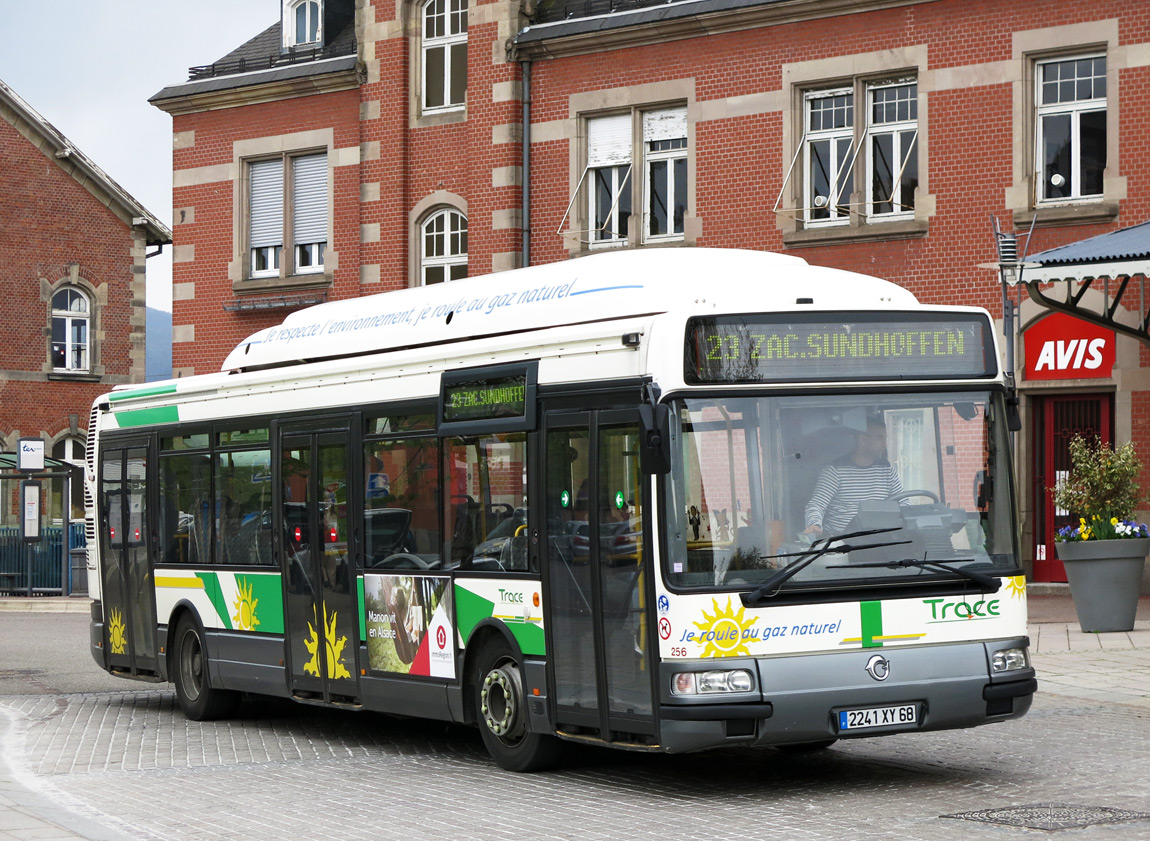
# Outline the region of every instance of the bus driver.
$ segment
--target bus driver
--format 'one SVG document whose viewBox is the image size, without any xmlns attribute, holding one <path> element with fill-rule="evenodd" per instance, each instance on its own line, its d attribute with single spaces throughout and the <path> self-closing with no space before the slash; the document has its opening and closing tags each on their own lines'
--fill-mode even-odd
<svg viewBox="0 0 1150 841">
<path fill-rule="evenodd" d="M 826 530 L 833 534 L 842 532 L 856 515 L 861 501 L 896 498 L 904 492 L 897 472 L 887 459 L 887 436 L 885 422 L 881 414 L 869 414 L 867 420 L 866 431 L 857 433 L 854 449 L 850 454 L 825 467 L 818 477 L 810 500 L 805 509 L 805 533 L 820 537 Z"/>
</svg>

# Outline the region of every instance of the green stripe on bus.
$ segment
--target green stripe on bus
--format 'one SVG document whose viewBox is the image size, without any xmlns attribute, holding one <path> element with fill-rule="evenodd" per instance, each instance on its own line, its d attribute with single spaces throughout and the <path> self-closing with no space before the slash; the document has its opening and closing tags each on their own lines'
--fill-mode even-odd
<svg viewBox="0 0 1150 841">
<path fill-rule="evenodd" d="M 366 613 L 365 592 L 364 577 L 361 575 L 357 577 L 357 589 L 359 609 L 359 639 L 362 641 L 367 641 Z"/>
<path fill-rule="evenodd" d="M 154 408 L 115 412 L 114 416 L 120 428 L 126 428 L 158 424 L 175 423 L 179 421 L 179 415 L 177 406 L 166 406 Z"/>
<path fill-rule="evenodd" d="M 129 391 L 112 393 L 109 397 L 110 402 L 114 403 L 122 400 L 176 393 L 177 388 L 175 384 L 170 384 Z"/>
<path fill-rule="evenodd" d="M 504 620 L 505 626 L 509 629 L 516 640 L 522 653 L 526 655 L 542 655 L 546 653 L 544 632 L 541 626 L 534 622 Z"/>
<path fill-rule="evenodd" d="M 483 620 L 491 617 L 494 613 L 494 603 L 457 584 L 455 588 L 457 627 L 462 638 L 466 643 L 475 627 Z"/>
<path fill-rule="evenodd" d="M 251 630 L 262 633 L 284 633 L 284 625 L 282 577 L 278 574 L 241 575 L 237 573 L 236 578 L 237 586 L 240 590 L 240 599 L 245 588 L 250 588 L 251 596 L 254 606 L 252 612 L 257 623 Z M 232 609 L 234 614 L 239 612 L 239 607 L 233 604 Z M 231 623 L 235 625 L 235 614 Z"/>
<path fill-rule="evenodd" d="M 878 601 L 862 601 L 860 605 L 862 647 L 866 648 L 883 646 L 881 639 L 874 639 L 883 637 L 882 603 Z"/>
<path fill-rule="evenodd" d="M 209 572 L 197 572 L 196 576 L 204 583 L 204 590 L 225 628 L 231 630 L 233 627 L 231 618 L 219 584 L 217 574 Z"/>
</svg>

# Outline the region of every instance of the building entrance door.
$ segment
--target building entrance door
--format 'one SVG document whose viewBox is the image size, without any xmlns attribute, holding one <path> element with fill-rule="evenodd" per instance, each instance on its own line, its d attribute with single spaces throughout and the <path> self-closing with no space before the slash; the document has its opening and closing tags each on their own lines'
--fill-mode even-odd
<svg viewBox="0 0 1150 841">
<path fill-rule="evenodd" d="M 1074 514 L 1055 508 L 1052 489 L 1070 470 L 1069 442 L 1078 434 L 1089 437 L 1097 435 L 1107 444 L 1113 440 L 1113 394 L 1103 393 L 1042 397 L 1037 400 L 1034 416 L 1034 470 L 1035 550 L 1034 577 L 1035 582 L 1067 582 L 1063 564 L 1055 558 L 1054 537 L 1056 530 L 1076 522 Z"/>
</svg>

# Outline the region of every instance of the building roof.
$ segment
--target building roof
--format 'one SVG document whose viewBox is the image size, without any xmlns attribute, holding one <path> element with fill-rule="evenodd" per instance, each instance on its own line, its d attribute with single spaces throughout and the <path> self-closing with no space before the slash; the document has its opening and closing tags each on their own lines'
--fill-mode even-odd
<svg viewBox="0 0 1150 841">
<path fill-rule="evenodd" d="M 95 197 L 125 221 L 130 226 L 144 228 L 148 246 L 172 243 L 172 231 L 81 151 L 65 136 L 0 79 L 0 117 L 5 118 L 46 156 L 53 159 Z"/>
<path fill-rule="evenodd" d="M 329 28 L 322 48 L 283 48 L 281 22 L 276 22 L 213 63 L 189 68 L 189 81 L 167 86 L 149 98 L 149 102 L 167 111 L 179 110 L 177 105 L 196 95 L 216 93 L 269 83 L 293 83 L 313 77 L 355 69 L 358 57 L 354 15 L 350 8 L 329 0 L 325 13 L 325 26 Z"/>
</svg>

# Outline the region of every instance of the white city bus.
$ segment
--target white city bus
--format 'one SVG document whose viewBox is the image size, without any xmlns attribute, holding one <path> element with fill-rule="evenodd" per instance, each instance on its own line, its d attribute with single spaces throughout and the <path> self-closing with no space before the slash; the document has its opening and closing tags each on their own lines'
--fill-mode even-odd
<svg viewBox="0 0 1150 841">
<path fill-rule="evenodd" d="M 524 771 L 553 763 L 564 740 L 670 753 L 733 745 L 815 748 L 838 739 L 966 727 L 1022 716 L 1037 687 L 1028 652 L 1025 579 L 1019 565 L 1008 435 L 1012 409 L 988 314 L 975 308 L 926 306 L 892 283 L 768 253 L 701 248 L 608 253 L 448 284 L 328 303 L 296 312 L 238 345 L 218 373 L 117 389 L 95 402 L 90 427 L 92 654 L 101 667 L 122 677 L 173 682 L 182 712 L 196 720 L 231 715 L 243 694 L 476 724 L 498 764 Z M 848 460 L 868 426 L 879 428 L 877 465 L 896 483 L 881 499 L 856 492 L 836 524 L 811 513 L 817 485 Z"/>
</svg>

